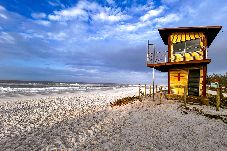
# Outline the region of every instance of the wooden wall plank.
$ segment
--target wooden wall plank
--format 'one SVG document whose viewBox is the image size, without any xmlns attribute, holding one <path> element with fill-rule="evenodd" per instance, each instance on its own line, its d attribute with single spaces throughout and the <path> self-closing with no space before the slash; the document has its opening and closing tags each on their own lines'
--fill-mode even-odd
<svg viewBox="0 0 227 151">
<path fill-rule="evenodd" d="M 197 31 L 195 34 L 195 38 L 200 38 L 199 33 Z"/>
<path fill-rule="evenodd" d="M 178 33 L 177 37 L 177 41 L 175 42 L 181 42 L 182 38 L 181 40 L 181 35 L 183 34 L 179 33 Z"/>
<path fill-rule="evenodd" d="M 186 40 L 190 40 L 190 36 L 189 33 L 186 33 Z"/>
<path fill-rule="evenodd" d="M 201 32 L 199 32 L 199 37 L 202 38 L 203 38 L 204 34 Z"/>
<path fill-rule="evenodd" d="M 182 33 L 182 36 L 181 41 L 186 41 L 186 37 L 185 33 Z"/>
<path fill-rule="evenodd" d="M 171 95 L 172 93 L 174 94 L 183 95 L 184 93 L 184 86 L 188 85 L 187 84 L 188 77 L 188 73 L 187 69 L 171 69 L 169 72 L 170 77 L 170 81 Z M 179 73 L 181 77 L 180 78 L 180 82 L 178 79 L 178 75 Z"/>
<path fill-rule="evenodd" d="M 172 43 L 176 43 L 178 36 L 177 38 L 177 34 L 173 34 L 174 37 Z"/>
<path fill-rule="evenodd" d="M 190 32 L 190 39 L 192 40 L 196 39 L 195 38 L 194 32 Z"/>
</svg>

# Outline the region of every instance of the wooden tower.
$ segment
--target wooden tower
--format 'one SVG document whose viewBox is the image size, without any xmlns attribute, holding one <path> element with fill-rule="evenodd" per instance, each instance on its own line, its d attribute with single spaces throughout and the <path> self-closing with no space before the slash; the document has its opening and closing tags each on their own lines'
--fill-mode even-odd
<svg viewBox="0 0 227 151">
<path fill-rule="evenodd" d="M 188 27 L 170 28 L 166 28 L 158 29 L 160 35 L 165 45 L 168 45 L 168 50 L 166 55 L 166 59 L 162 59 L 163 55 L 161 55 L 156 51 L 150 52 L 148 46 L 148 58 L 147 67 L 153 68 L 162 72 L 168 72 L 168 94 L 172 94 L 183 95 L 184 93 L 184 87 L 188 88 L 187 94 L 193 96 L 206 96 L 206 84 L 207 66 L 211 61 L 211 59 L 208 59 L 208 54 L 207 56 L 208 49 L 214 39 L 219 32 L 223 26 L 200 26 L 198 27 Z M 148 44 L 149 46 L 154 44 Z"/>
</svg>

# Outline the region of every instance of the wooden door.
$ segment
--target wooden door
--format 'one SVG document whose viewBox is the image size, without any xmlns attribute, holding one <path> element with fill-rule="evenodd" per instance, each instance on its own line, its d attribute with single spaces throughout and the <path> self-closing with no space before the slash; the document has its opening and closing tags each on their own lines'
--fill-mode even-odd
<svg viewBox="0 0 227 151">
<path fill-rule="evenodd" d="M 188 80 L 188 95 L 191 96 L 199 96 L 199 92 L 200 76 L 200 69 L 191 69 L 190 71 L 189 69 Z"/>
</svg>

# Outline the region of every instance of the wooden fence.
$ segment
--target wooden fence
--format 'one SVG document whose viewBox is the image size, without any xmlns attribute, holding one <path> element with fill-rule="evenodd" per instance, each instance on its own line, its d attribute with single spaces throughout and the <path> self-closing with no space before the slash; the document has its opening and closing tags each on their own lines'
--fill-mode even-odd
<svg viewBox="0 0 227 151">
<path fill-rule="evenodd" d="M 154 94 L 153 95 L 152 90 L 153 89 L 152 85 L 148 85 L 144 84 L 144 85 L 139 84 L 139 92 L 138 90 L 139 94 L 139 97 L 153 97 L 153 102 L 155 98 L 156 99 L 160 100 L 160 103 L 162 103 L 162 99 L 164 99 L 163 87 L 161 85 L 158 89 L 158 85 L 156 85 L 154 89 L 155 89 Z M 154 97 L 156 93 L 157 94 L 158 94 L 156 98 Z"/>
<path fill-rule="evenodd" d="M 139 97 L 153 97 L 153 101 L 155 101 L 154 98 L 155 95 L 156 93 L 157 94 L 155 99 L 161 100 L 160 101 L 161 104 L 163 99 L 164 99 L 165 93 L 164 93 L 162 88 L 164 87 L 156 85 L 154 89 L 155 89 L 155 94 L 154 94 L 151 93 L 153 92 L 152 89 L 153 89 L 152 85 L 148 85 L 144 84 L 144 85 L 139 84 L 139 89 L 138 94 L 139 92 Z M 216 89 L 217 94 L 216 97 L 216 111 L 219 111 L 220 109 L 221 100 L 222 92 L 221 88 L 217 88 L 219 89 Z M 187 87 L 184 87 L 184 94 L 182 98 L 183 98 L 183 102 L 185 107 L 187 106 L 187 100 L 189 97 L 187 93 L 188 90 Z M 204 97 L 200 97 L 200 100 L 203 104 L 208 105 L 209 105 L 209 99 Z"/>
</svg>

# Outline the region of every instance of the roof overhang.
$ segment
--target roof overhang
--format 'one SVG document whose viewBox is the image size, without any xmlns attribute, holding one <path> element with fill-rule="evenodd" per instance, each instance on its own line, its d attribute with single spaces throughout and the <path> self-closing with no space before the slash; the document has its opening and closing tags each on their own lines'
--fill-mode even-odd
<svg viewBox="0 0 227 151">
<path fill-rule="evenodd" d="M 165 45 L 168 45 L 168 37 L 171 33 L 176 32 L 202 32 L 206 35 L 207 39 L 207 46 L 209 47 L 219 32 L 221 30 L 222 26 L 196 26 L 194 27 L 185 27 L 169 28 L 162 28 L 158 29 L 160 35 Z"/>
</svg>

